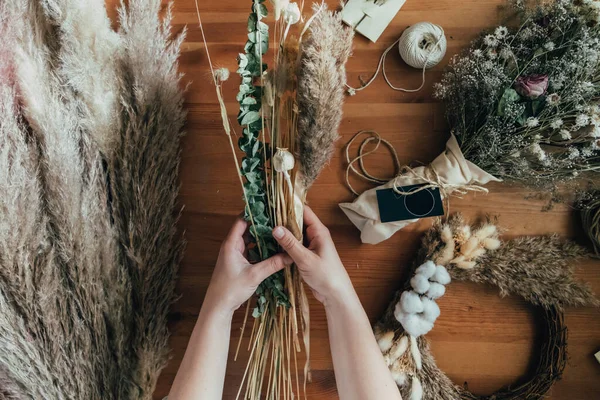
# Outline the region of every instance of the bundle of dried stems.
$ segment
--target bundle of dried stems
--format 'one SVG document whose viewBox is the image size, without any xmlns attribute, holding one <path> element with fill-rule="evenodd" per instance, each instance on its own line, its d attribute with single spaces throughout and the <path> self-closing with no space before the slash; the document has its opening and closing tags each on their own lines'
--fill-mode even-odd
<svg viewBox="0 0 600 400">
<path fill-rule="evenodd" d="M 551 387 L 562 375 L 567 360 L 567 332 L 562 309 L 567 306 L 598 306 L 598 302 L 588 287 L 574 279 L 572 264 L 587 254 L 584 249 L 569 241 L 562 240 L 555 236 L 522 237 L 503 242 L 497 242 L 498 230 L 494 222 L 488 219 L 483 224 L 472 226 L 464 221 L 460 215 L 456 215 L 446 223 L 438 223 L 425 234 L 415 265 L 420 265 L 425 260 L 433 260 L 436 264 L 445 266 L 452 279 L 490 284 L 499 288 L 501 295 L 518 295 L 540 308 L 543 321 L 539 328 L 542 338 L 540 342 L 541 352 L 534 375 L 521 384 L 504 388 L 490 396 L 479 397 L 471 393 L 465 388 L 454 384 L 436 364 L 425 336 L 417 338 L 420 368 L 416 368 L 413 360 L 403 344 L 407 335 L 402 325 L 395 319 L 394 312 L 404 290 L 398 291 L 383 317 L 375 326 L 375 332 L 391 372 L 400 387 L 403 398 L 421 398 L 426 400 L 523 399 L 542 399 Z M 412 375 L 421 381 L 420 397 L 415 397 L 414 388 L 407 384 Z"/>
<path fill-rule="evenodd" d="M 248 40 L 243 53 L 238 56 L 238 72 L 242 81 L 237 99 L 240 104 L 238 122 L 243 127 L 237 146 L 245 153 L 241 165 L 238 161 L 222 92 L 222 84 L 229 75 L 228 71 L 214 69 L 210 61 L 225 131 L 228 136 L 246 203 L 245 214 L 254 243 L 250 250 L 251 257 L 256 261 L 270 257 L 280 250 L 271 233 L 276 225 L 286 226 L 302 241 L 303 208 L 306 201 L 306 192 L 330 159 L 338 133 L 343 103 L 343 90 L 346 80 L 345 65 L 351 52 L 353 33 L 344 27 L 338 14 L 327 10 L 324 5 L 314 7 L 314 14 L 306 20 L 302 17 L 303 5 L 279 0 L 272 0 L 275 18 L 272 22 L 273 40 L 269 39 L 270 26 L 265 22 L 268 12 L 263 0 L 253 0 L 247 27 Z M 301 337 L 307 360 L 304 370 L 304 393 L 310 377 L 310 321 L 308 301 L 298 270 L 292 266 L 266 280 L 257 290 L 257 302 L 253 312 L 254 320 L 250 341 L 250 358 L 238 396 L 247 399 L 260 399 L 264 391 L 268 399 L 291 399 L 300 392 L 296 354 L 302 350 Z M 270 71 L 265 64 L 269 48 L 274 49 Z M 198 8 L 199 23 L 203 29 Z"/>
<path fill-rule="evenodd" d="M 131 0 L 120 8 L 120 30 L 113 31 L 102 0 L 17 0 L 0 3 L 0 170 L 0 305 L 0 398 L 15 399 L 43 398 L 64 399 L 151 399 L 158 375 L 167 362 L 167 312 L 173 299 L 177 268 L 184 246 L 176 230 L 176 197 L 178 189 L 179 140 L 184 120 L 177 62 L 182 36 L 173 41 L 169 30 L 170 12 L 162 22 L 159 18 L 160 0 Z"/>
</svg>

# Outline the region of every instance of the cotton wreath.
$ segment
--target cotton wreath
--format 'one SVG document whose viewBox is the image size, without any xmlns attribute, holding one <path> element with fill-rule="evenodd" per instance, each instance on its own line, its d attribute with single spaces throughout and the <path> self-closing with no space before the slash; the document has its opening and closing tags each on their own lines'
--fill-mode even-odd
<svg viewBox="0 0 600 400">
<path fill-rule="evenodd" d="M 533 304 L 542 308 L 548 336 L 542 344 L 542 355 L 534 377 L 522 385 L 502 389 L 488 399 L 541 399 L 560 376 L 566 364 L 566 331 L 562 311 L 564 306 L 599 305 L 588 287 L 574 280 L 571 265 L 573 261 L 586 255 L 586 251 L 572 242 L 562 240 L 556 236 L 523 237 L 504 242 L 500 241 L 498 227 L 489 219 L 477 226 L 470 226 L 458 214 L 445 223 L 438 223 L 425 234 L 414 272 L 403 290 L 398 291 L 384 316 L 375 326 L 375 333 L 386 362 L 405 399 L 416 400 L 451 400 L 479 398 L 464 388 L 456 385 L 438 368 L 432 355 L 425 335 L 432 330 L 441 310 L 435 301 L 443 296 L 452 280 L 468 281 L 490 284 L 498 287 L 501 295 L 516 294 Z"/>
</svg>

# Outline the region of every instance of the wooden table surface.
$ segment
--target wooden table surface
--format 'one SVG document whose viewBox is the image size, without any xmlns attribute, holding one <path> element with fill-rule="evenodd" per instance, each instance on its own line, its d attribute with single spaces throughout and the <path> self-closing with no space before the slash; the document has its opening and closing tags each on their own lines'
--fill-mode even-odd
<svg viewBox="0 0 600 400">
<path fill-rule="evenodd" d="M 370 318 L 374 322 L 381 316 L 394 291 L 400 287 L 408 265 L 414 256 L 422 233 L 431 225 L 427 219 L 398 233 L 388 241 L 375 246 L 361 244 L 358 232 L 338 208 L 338 203 L 352 200 L 353 196 L 344 185 L 343 146 L 356 131 L 374 128 L 394 144 L 402 162 L 430 161 L 441 152 L 448 135 L 442 106 L 432 98 L 432 83 L 438 80 L 450 57 L 464 48 L 481 30 L 495 26 L 506 16 L 505 0 L 409 0 L 376 45 L 357 35 L 354 54 L 348 65 L 349 81 L 358 85 L 358 75 L 368 77 L 376 66 L 380 52 L 399 37 L 404 27 L 425 20 L 442 25 L 448 38 L 448 53 L 442 64 L 427 73 L 427 85 L 420 93 L 408 94 L 391 91 L 380 77 L 370 88 L 347 100 L 338 148 L 331 163 L 310 192 L 309 203 L 330 229 L 336 244 Z M 228 145 L 221 126 L 219 112 L 197 23 L 194 0 L 176 0 L 174 7 L 174 31 L 179 32 L 187 25 L 188 33 L 180 61 L 185 82 L 191 82 L 187 95 L 188 121 L 183 147 L 181 174 L 181 202 L 186 205 L 180 222 L 189 241 L 177 288 L 182 297 L 173 307 L 170 324 L 171 332 L 172 360 L 161 376 L 156 392 L 156 400 L 166 395 L 182 358 L 204 296 L 220 245 L 236 215 L 243 209 L 242 197 Z M 476 394 L 488 394 L 502 386 L 515 382 L 532 370 L 538 332 L 534 326 L 535 316 L 530 306 L 516 298 L 500 298 L 494 288 L 454 282 L 440 302 L 442 314 L 429 338 L 440 367 L 458 384 L 466 383 Z M 576 213 L 566 205 L 558 205 L 548 212 L 541 211 L 547 201 L 526 199 L 533 193 L 523 188 L 489 184 L 490 195 L 472 194 L 462 199 L 452 198 L 451 212 L 462 212 L 470 219 L 488 213 L 499 215 L 499 222 L 509 237 L 557 233 L 570 237 L 581 237 Z M 569 362 L 563 378 L 552 390 L 550 399 L 581 400 L 600 399 L 600 365 L 592 355 L 600 349 L 600 315 L 597 309 L 567 309 L 566 318 L 569 329 Z M 236 69 L 235 59 L 246 39 L 246 21 L 251 2 L 247 0 L 199 0 L 213 61 L 216 65 Z M 308 399 L 337 399 L 323 308 L 311 297 L 314 382 L 309 386 Z M 396 51 L 388 59 L 388 73 L 396 84 L 411 87 L 419 86 L 421 73 L 404 65 Z M 241 360 L 229 362 L 224 399 L 235 399 L 247 356 L 243 351 Z M 588 282 L 600 295 L 600 262 L 590 260 L 579 265 L 578 276 Z M 393 166 L 383 153 L 366 163 L 375 173 L 390 174 Z M 229 111 L 235 122 L 237 77 L 233 76 L 225 89 Z M 243 311 L 235 316 L 232 343 L 237 343 Z M 109 12 L 113 18 L 116 0 L 108 0 Z M 339 1 L 331 0 L 328 4 L 335 6 Z"/>
</svg>

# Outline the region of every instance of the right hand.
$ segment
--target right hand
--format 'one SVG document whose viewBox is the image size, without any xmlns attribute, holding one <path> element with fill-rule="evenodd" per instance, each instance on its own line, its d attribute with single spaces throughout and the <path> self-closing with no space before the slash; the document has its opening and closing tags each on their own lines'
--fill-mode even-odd
<svg viewBox="0 0 600 400">
<path fill-rule="evenodd" d="M 329 231 L 310 208 L 306 205 L 304 213 L 304 222 L 306 229 L 305 237 L 308 247 L 304 247 L 289 230 L 283 227 L 276 227 L 273 231 L 273 235 L 280 245 L 294 261 L 303 279 L 312 290 L 316 298 L 326 306 L 331 301 L 342 299 L 346 296 L 355 293 L 353 286 L 346 270 L 341 261 Z"/>
</svg>

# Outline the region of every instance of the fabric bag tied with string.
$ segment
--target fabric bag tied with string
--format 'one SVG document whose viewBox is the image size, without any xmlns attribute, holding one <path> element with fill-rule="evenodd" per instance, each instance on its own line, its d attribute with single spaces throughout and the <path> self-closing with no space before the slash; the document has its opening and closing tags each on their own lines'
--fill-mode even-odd
<svg viewBox="0 0 600 400">
<path fill-rule="evenodd" d="M 498 182 L 502 181 L 486 172 L 465 158 L 454 135 L 452 135 L 446 145 L 446 150 L 429 165 L 414 168 L 402 167 L 399 175 L 381 186 L 365 191 L 353 203 L 341 203 L 340 207 L 351 221 L 361 232 L 361 242 L 371 244 L 376 244 L 388 239 L 397 231 L 419 220 L 415 219 L 383 223 L 381 222 L 376 190 L 393 188 L 397 193 L 411 195 L 401 192 L 401 187 L 420 184 L 426 184 L 425 188 L 439 188 L 443 199 L 453 194 L 464 194 L 470 191 L 487 192 L 482 186 L 493 181 Z"/>
</svg>

